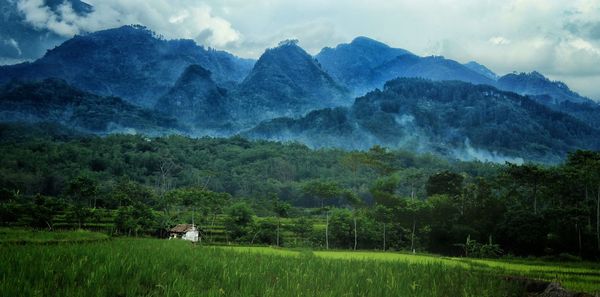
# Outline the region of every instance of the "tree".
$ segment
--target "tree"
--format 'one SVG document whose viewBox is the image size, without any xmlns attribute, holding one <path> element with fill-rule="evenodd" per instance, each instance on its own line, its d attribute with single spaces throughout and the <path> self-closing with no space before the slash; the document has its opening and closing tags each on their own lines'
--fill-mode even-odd
<svg viewBox="0 0 600 297">
<path fill-rule="evenodd" d="M 391 176 L 384 177 L 376 180 L 370 190 L 371 193 L 376 204 L 391 208 L 397 207 L 400 203 L 400 199 L 396 192 L 398 187 L 399 179 L 395 174 Z"/>
<path fill-rule="evenodd" d="M 150 206 L 154 206 L 158 205 L 157 200 L 155 197 L 155 194 L 151 189 L 131 180 L 123 178 L 119 180 L 111 192 L 111 196 L 113 200 L 117 202 L 118 207 L 125 206 L 133 205 L 137 203 L 143 203 Z"/>
<path fill-rule="evenodd" d="M 459 174 L 448 171 L 444 171 L 431 175 L 427 181 L 426 188 L 427 196 L 440 195 L 447 195 L 454 198 L 460 196 L 462 192 L 463 181 L 464 177 Z"/>
<path fill-rule="evenodd" d="M 358 249 L 357 248 L 358 240 L 357 219 L 357 211 L 361 206 L 362 208 L 363 204 L 360 198 L 352 192 L 348 190 L 347 190 L 343 192 L 343 196 L 347 203 L 351 206 L 353 215 L 354 231 L 354 250 Z"/>
<path fill-rule="evenodd" d="M 332 211 L 330 220 L 331 228 L 331 236 L 334 243 L 338 246 L 344 246 L 348 248 L 351 248 L 354 236 L 353 219 L 354 216 L 351 210 L 337 208 Z"/>
<path fill-rule="evenodd" d="M 137 237 L 140 232 L 152 230 L 156 224 L 154 215 L 151 209 L 146 204 L 135 201 L 134 205 L 122 206 L 117 210 L 117 214 L 115 220 L 116 229 L 130 236 L 133 234 Z"/>
<path fill-rule="evenodd" d="M 47 197 L 39 194 L 35 196 L 33 205 L 28 209 L 30 210 L 31 222 L 32 227 L 41 228 L 47 228 L 52 231 L 55 217 L 65 208 L 65 204 L 61 200 L 51 197 Z"/>
<path fill-rule="evenodd" d="M 273 201 L 273 209 L 275 213 L 277 216 L 277 236 L 276 242 L 277 246 L 280 246 L 280 234 L 281 218 L 283 217 L 287 217 L 288 215 L 289 210 L 291 209 L 291 205 L 288 203 L 280 201 L 277 197 L 276 195 Z"/>
<path fill-rule="evenodd" d="M 306 183 L 303 188 L 304 192 L 307 194 L 320 199 L 321 203 L 321 209 L 325 210 L 326 216 L 326 226 L 325 230 L 326 244 L 326 249 L 330 248 L 329 247 L 329 210 L 325 208 L 324 204 L 326 200 L 331 200 L 335 198 L 338 198 L 344 193 L 340 187 L 336 184 L 332 182 L 325 182 L 316 180 Z"/>
<path fill-rule="evenodd" d="M 383 251 L 387 250 L 386 249 L 386 226 L 391 222 L 392 218 L 392 209 L 380 204 L 379 204 L 375 206 L 374 213 L 375 219 L 383 224 Z"/>
<path fill-rule="evenodd" d="M 531 164 L 517 165 L 513 164 L 509 164 L 506 168 L 506 174 L 510 176 L 513 181 L 518 184 L 524 185 L 530 189 L 531 195 L 533 202 L 533 210 L 534 214 L 538 214 L 538 193 L 540 185 L 547 176 L 546 171 L 542 168 L 536 165 Z"/>
<path fill-rule="evenodd" d="M 537 215 L 521 209 L 515 209 L 507 212 L 503 220 L 499 225 L 500 232 L 499 237 L 502 246 L 518 255 L 524 256 L 533 255 L 540 255 L 546 245 L 548 230 L 548 224 L 544 221 L 542 216 L 538 214 Z"/>
<path fill-rule="evenodd" d="M 304 217 L 300 217 L 294 221 L 291 227 L 292 231 L 299 237 L 300 237 L 303 243 L 305 243 L 305 242 L 308 237 L 313 231 L 313 223 L 306 218 Z"/>
<path fill-rule="evenodd" d="M 253 212 L 251 208 L 244 202 L 236 202 L 226 209 L 225 229 L 232 240 L 238 240 L 242 239 L 247 236 L 251 226 L 253 222 Z"/>
<path fill-rule="evenodd" d="M 579 150 L 568 155 L 566 166 L 576 172 L 579 182 L 584 184 L 585 190 L 585 202 L 589 201 L 589 192 L 593 192 L 588 188 L 596 188 L 596 245 L 598 251 L 600 251 L 600 152 L 585 151 Z"/>
<path fill-rule="evenodd" d="M 368 163 L 368 158 L 366 154 L 361 152 L 350 152 L 346 154 L 341 158 L 341 164 L 350 169 L 353 175 L 352 176 L 353 180 L 352 181 L 352 187 L 356 187 L 357 178 L 360 167 Z"/>
<path fill-rule="evenodd" d="M 447 253 L 451 251 L 453 244 L 457 243 L 459 238 L 455 238 L 453 232 L 452 232 L 460 213 L 453 200 L 446 195 L 436 195 L 428 197 L 427 202 L 430 214 L 429 217 L 429 223 L 431 230 L 429 241 L 429 250 L 434 252 Z M 462 242 L 464 238 L 460 233 L 460 242 Z"/>
<path fill-rule="evenodd" d="M 428 209 L 427 204 L 423 200 L 415 199 L 406 199 L 406 210 L 409 214 L 412 220 L 411 229 L 411 242 L 410 249 L 414 254 L 415 248 L 415 242 L 416 230 L 418 223 L 418 218 L 427 216 L 424 214 Z"/>
<path fill-rule="evenodd" d="M 67 194 L 72 198 L 73 202 L 82 206 L 84 205 L 88 207 L 96 208 L 96 200 L 98 192 L 98 186 L 97 182 L 88 177 L 84 176 L 79 176 L 69 182 Z"/>
</svg>

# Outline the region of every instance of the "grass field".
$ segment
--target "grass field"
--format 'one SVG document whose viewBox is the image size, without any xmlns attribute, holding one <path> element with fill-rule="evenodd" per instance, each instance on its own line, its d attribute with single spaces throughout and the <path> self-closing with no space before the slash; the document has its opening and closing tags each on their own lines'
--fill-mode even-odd
<svg viewBox="0 0 600 297">
<path fill-rule="evenodd" d="M 28 229 L 14 228 L 0 228 L 0 244 L 15 244 L 38 243 L 42 244 L 68 242 L 80 242 L 106 240 L 110 237 L 105 234 L 83 230 L 69 231 L 40 231 Z"/>
<path fill-rule="evenodd" d="M 501 276 L 518 274 L 546 278 L 555 273 L 562 277 L 571 273 L 582 276 L 570 281 L 571 288 L 578 288 L 590 292 L 598 291 L 600 278 L 596 264 L 573 263 L 563 266 L 550 264 L 461 259 L 394 253 L 334 251 L 300 251 L 262 247 L 239 247 L 197 246 L 178 240 L 119 238 L 105 241 L 52 244 L 0 244 L 0 296 L 282 296 L 493 296 L 522 296 L 522 289 L 517 284 L 504 281 Z"/>
<path fill-rule="evenodd" d="M 314 255 L 322 258 L 353 261 L 368 261 L 397 262 L 427 265 L 436 265 L 459 268 L 484 272 L 501 276 L 521 276 L 549 281 L 557 281 L 570 290 L 600 294 L 600 263 L 581 262 L 567 263 L 562 263 L 521 260 L 498 260 L 440 257 L 440 256 L 385 252 L 345 251 L 315 251 Z M 299 256 L 301 252 L 291 250 L 262 247 L 221 247 L 225 249 L 231 249 L 247 253 L 257 253 L 276 254 L 288 256 Z"/>
</svg>

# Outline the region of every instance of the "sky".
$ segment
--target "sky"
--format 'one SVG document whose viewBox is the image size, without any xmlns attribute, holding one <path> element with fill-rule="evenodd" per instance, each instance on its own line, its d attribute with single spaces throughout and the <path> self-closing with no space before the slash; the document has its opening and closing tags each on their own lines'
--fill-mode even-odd
<svg viewBox="0 0 600 297">
<path fill-rule="evenodd" d="M 142 24 L 168 38 L 191 38 L 204 45 L 229 51 L 241 57 L 257 58 L 266 48 L 275 46 L 280 40 L 294 38 L 300 40 L 300 46 L 315 55 L 321 48 L 349 42 L 356 36 L 367 36 L 420 55 L 440 55 L 462 62 L 474 60 L 487 66 L 500 75 L 515 71 L 522 72 L 539 71 L 552 79 L 564 81 L 574 90 L 593 99 L 600 99 L 600 0 L 419 0 L 305 0 L 301 1 L 273 0 L 85 0 L 94 7 L 94 11 L 85 15 L 76 14 L 67 2 L 53 10 L 44 5 L 44 0 L 0 0 L 15 3 L 25 25 L 66 38 L 75 34 L 130 24 Z M 3 35 L 0 46 L 11 48 L 17 53 L 28 44 L 14 44 L 15 38 Z"/>
</svg>

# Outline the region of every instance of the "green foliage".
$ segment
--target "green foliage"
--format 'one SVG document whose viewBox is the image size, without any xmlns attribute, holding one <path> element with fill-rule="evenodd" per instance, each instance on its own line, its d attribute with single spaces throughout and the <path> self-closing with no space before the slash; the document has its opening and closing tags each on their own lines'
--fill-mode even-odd
<svg viewBox="0 0 600 297">
<path fill-rule="evenodd" d="M 426 186 L 427 196 L 440 195 L 447 195 L 451 197 L 457 197 L 461 194 L 462 190 L 463 182 L 463 177 L 459 174 L 448 171 L 444 171 L 432 175 L 428 178 Z"/>
<path fill-rule="evenodd" d="M 148 231 L 155 230 L 155 218 L 153 213 L 149 206 L 140 202 L 136 202 L 132 205 L 122 206 L 118 208 L 115 220 L 115 224 L 118 231 L 124 234 L 137 236 L 139 234 L 144 231 Z"/>
<path fill-rule="evenodd" d="M 354 248 L 354 218 L 358 249 L 415 250 L 454 255 L 465 254 L 456 244 L 463 244 L 467 236 L 479 243 L 487 242 L 490 236 L 508 254 L 523 256 L 556 256 L 565 252 L 586 259 L 596 259 L 598 254 L 597 207 L 599 199 L 600 171 L 598 152 L 579 151 L 571 153 L 564 164 L 551 167 L 531 164 L 519 165 L 444 161 L 428 155 L 418 155 L 376 147 L 366 152 L 348 152 L 336 150 L 311 150 L 302 145 L 252 141 L 237 137 L 226 139 L 193 139 L 177 136 L 151 138 L 129 135 L 97 137 L 30 138 L 25 133 L 21 138 L 11 137 L 0 141 L 0 222 L 5 226 L 25 226 L 41 229 L 86 228 L 122 234 L 166 236 L 166 231 L 176 224 L 195 222 L 206 234 L 205 239 L 212 243 L 228 242 L 277 244 L 325 248 L 326 217 L 322 208 L 331 209 L 330 248 Z"/>
<path fill-rule="evenodd" d="M 246 202 L 236 202 L 226 209 L 227 218 L 225 222 L 225 228 L 229 235 L 230 239 L 235 241 L 247 239 L 250 233 L 250 229 L 253 222 L 253 212 Z"/>
<path fill-rule="evenodd" d="M 475 240 L 471 240 L 468 235 L 465 244 L 459 244 L 464 250 L 466 257 L 477 258 L 497 258 L 502 255 L 503 251 L 498 244 L 493 244 L 490 237 L 489 243 L 483 244 L 480 243 Z"/>
</svg>

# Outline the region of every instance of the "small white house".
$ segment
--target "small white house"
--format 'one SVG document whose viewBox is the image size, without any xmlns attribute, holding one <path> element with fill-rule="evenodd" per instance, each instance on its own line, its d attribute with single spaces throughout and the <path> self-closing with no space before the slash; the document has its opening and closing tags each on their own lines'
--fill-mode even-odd
<svg viewBox="0 0 600 297">
<path fill-rule="evenodd" d="M 198 242 L 200 239 L 200 233 L 198 229 L 192 224 L 179 224 L 170 230 L 170 235 L 169 239 L 174 239 L 181 238 L 181 239 L 190 241 L 194 242 Z"/>
</svg>

